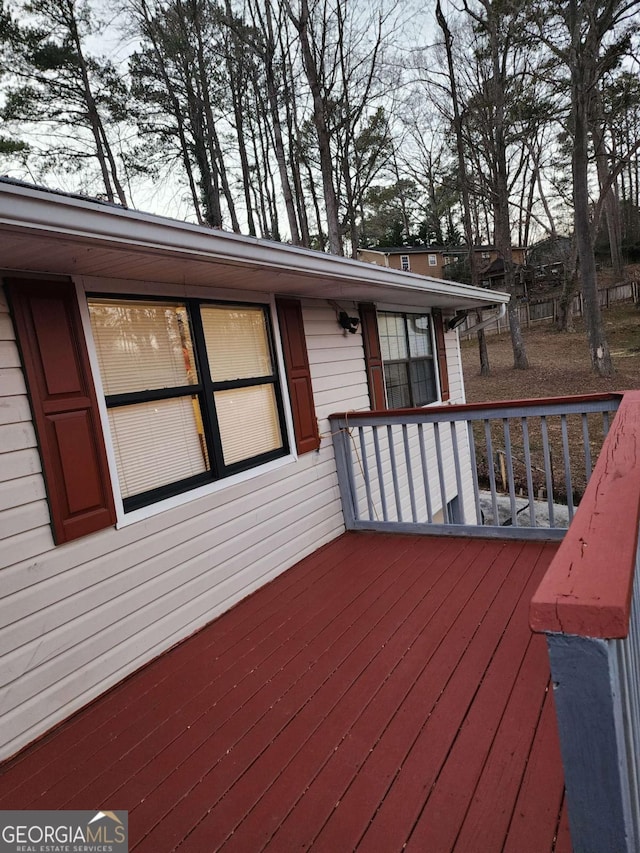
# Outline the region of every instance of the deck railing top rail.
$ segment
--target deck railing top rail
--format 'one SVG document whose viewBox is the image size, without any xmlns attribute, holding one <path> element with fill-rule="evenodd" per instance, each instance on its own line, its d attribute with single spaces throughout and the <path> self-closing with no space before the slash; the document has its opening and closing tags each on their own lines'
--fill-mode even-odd
<svg viewBox="0 0 640 853">
<path fill-rule="evenodd" d="M 623 396 L 622 392 L 608 392 L 577 395 L 476 403 L 452 404 L 405 409 L 352 411 L 330 414 L 329 420 L 346 420 L 350 422 L 387 422 L 391 416 L 395 423 L 426 421 L 454 421 L 482 420 L 486 418 L 488 412 L 494 412 L 501 417 L 521 416 L 524 410 L 549 414 L 567 414 L 574 411 L 579 412 L 584 411 L 585 405 L 611 402 L 616 403 L 621 401 Z"/>
<path fill-rule="evenodd" d="M 605 639 L 626 638 L 628 630 L 637 550 L 640 515 L 640 391 L 630 391 L 624 395 L 576 514 L 551 565 L 533 599 L 530 614 L 531 627 L 536 631 Z"/>
</svg>

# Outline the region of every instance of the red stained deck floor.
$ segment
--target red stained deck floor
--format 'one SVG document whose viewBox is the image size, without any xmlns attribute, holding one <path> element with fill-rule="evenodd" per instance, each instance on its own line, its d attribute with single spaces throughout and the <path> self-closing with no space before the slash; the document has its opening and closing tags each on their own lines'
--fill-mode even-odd
<svg viewBox="0 0 640 853">
<path fill-rule="evenodd" d="M 232 851 L 347 851 L 443 853 L 570 853 L 563 782 L 545 641 L 528 629 L 528 602 L 558 546 L 549 544 L 349 533 L 313 554 L 228 613 L 115 688 L 6 766 L 0 778 L 0 809 L 128 809 L 131 848 L 141 853 Z"/>
</svg>

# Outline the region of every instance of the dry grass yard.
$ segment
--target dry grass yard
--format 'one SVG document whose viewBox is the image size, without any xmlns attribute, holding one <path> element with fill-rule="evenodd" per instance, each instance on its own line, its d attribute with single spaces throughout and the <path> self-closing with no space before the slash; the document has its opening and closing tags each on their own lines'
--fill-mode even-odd
<svg viewBox="0 0 640 853">
<path fill-rule="evenodd" d="M 489 377 L 480 377 L 477 339 L 462 342 L 463 369 L 468 402 L 483 402 L 496 400 L 536 398 L 640 388 L 640 307 L 630 303 L 621 303 L 602 312 L 615 369 L 615 375 L 609 379 L 598 378 L 591 370 L 586 338 L 581 318 L 576 321 L 577 332 L 570 334 L 558 332 L 552 324 L 542 324 L 523 331 L 530 367 L 527 371 L 514 371 L 510 336 L 506 333 L 487 336 L 491 373 Z"/>
<path fill-rule="evenodd" d="M 576 322 L 577 331 L 572 334 L 558 332 L 550 323 L 523 330 L 530 366 L 526 371 L 514 371 L 510 336 L 506 334 L 487 336 L 492 374 L 488 377 L 480 377 L 477 340 L 462 342 L 462 356 L 468 402 L 485 402 L 549 397 L 640 388 L 640 307 L 630 303 L 621 303 L 602 312 L 616 373 L 609 379 L 598 378 L 591 370 L 584 328 L 581 319 Z M 568 437 L 571 460 L 571 490 L 575 503 L 579 502 L 586 484 L 586 471 L 582 424 L 578 415 L 567 417 Z M 554 495 L 561 502 L 566 502 L 567 491 L 559 420 L 548 422 Z M 543 446 L 538 419 L 531 419 L 529 440 L 533 467 L 533 482 L 537 493 L 545 487 Z M 517 418 L 511 424 L 516 489 L 526 490 L 523 440 Z M 592 462 L 597 458 L 602 443 L 602 416 L 589 415 L 589 442 Z M 499 454 L 505 448 L 505 437 L 499 421 L 494 421 L 491 429 L 494 454 L 494 468 L 499 489 L 500 479 Z M 487 453 L 483 451 L 484 441 L 482 430 L 479 425 L 476 431 L 478 466 L 481 481 L 485 487 L 488 482 Z"/>
</svg>

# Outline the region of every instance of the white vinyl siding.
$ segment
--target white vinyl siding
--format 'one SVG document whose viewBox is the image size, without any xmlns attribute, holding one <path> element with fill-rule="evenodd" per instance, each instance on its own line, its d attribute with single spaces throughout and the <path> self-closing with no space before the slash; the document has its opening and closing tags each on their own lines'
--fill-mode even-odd
<svg viewBox="0 0 640 853">
<path fill-rule="evenodd" d="M 279 466 L 119 529 L 111 528 L 54 548 L 35 437 L 14 337 L 5 302 L 0 299 L 0 537 L 1 596 L 0 601 L 0 681 L 4 687 L 4 702 L 0 716 L 0 759 L 12 754 L 150 660 L 200 628 L 260 586 L 341 533 L 344 529 L 328 417 L 339 410 L 370 408 L 361 333 L 344 337 L 332 309 L 323 301 L 303 301 L 303 314 L 315 402 L 322 438 L 320 451 L 304 454 L 296 462 L 283 460 Z M 454 332 L 447 335 L 451 387 L 462 390 Z"/>
<path fill-rule="evenodd" d="M 11 430 L 12 441 L 1 444 L 9 463 L 1 470 L 19 473 L 20 490 L 3 496 L 10 507 L 0 513 L 2 535 L 11 534 L 0 545 L 2 596 L 0 600 L 0 678 L 5 688 L 6 703 L 0 716 L 1 758 L 10 755 L 148 661 L 215 618 L 245 596 L 344 531 L 327 415 L 344 407 L 369 406 L 361 335 L 343 336 L 327 304 L 307 302 L 303 309 L 315 399 L 323 439 L 320 450 L 268 471 L 117 530 L 109 529 L 54 548 L 41 476 L 33 468 L 38 458 L 22 377 L 14 351 L 7 368 L 16 373 L 10 390 L 22 389 L 12 407 L 18 422 L 0 428 Z M 5 304 L 3 329 L 9 328 Z"/>
<path fill-rule="evenodd" d="M 6 564 L 18 559 L 35 555 L 54 545 L 49 524 L 50 519 L 37 442 L 14 332 L 4 291 L 0 286 L 0 537 L 0 562 Z M 0 589 L 4 590 L 4 573 Z"/>
</svg>

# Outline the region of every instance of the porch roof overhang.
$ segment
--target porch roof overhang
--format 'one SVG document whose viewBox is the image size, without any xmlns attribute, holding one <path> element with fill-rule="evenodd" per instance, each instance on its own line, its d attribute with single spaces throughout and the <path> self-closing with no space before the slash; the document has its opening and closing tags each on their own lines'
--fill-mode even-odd
<svg viewBox="0 0 640 853">
<path fill-rule="evenodd" d="M 459 310 L 506 303 L 510 295 L 453 282 L 425 277 L 280 243 L 259 239 L 129 210 L 101 202 L 0 180 L 0 269 L 14 271 L 168 283 L 271 294 Z"/>
</svg>

